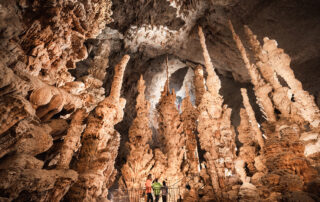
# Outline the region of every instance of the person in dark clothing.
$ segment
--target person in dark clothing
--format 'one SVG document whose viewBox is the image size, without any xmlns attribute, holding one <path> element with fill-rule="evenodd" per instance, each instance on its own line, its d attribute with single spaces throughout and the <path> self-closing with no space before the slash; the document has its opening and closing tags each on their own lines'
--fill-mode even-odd
<svg viewBox="0 0 320 202">
<path fill-rule="evenodd" d="M 152 202 L 153 202 L 153 197 L 151 192 L 152 190 L 152 176 L 150 173 L 147 178 L 147 180 L 145 184 L 146 188 L 147 198 L 147 202 L 149 202 L 149 200 Z"/>
<path fill-rule="evenodd" d="M 167 182 L 163 181 L 163 186 L 161 187 L 162 195 L 162 200 L 163 202 L 167 202 L 168 190 L 168 186 L 167 188 L 166 183 Z"/>
</svg>

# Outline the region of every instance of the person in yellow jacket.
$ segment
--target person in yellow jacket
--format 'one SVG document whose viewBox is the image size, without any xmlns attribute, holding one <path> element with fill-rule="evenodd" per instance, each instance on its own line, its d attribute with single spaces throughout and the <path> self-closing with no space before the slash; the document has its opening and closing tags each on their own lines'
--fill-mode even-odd
<svg viewBox="0 0 320 202">
<path fill-rule="evenodd" d="M 155 202 L 158 202 L 160 197 L 161 187 L 162 187 L 161 183 L 159 183 L 157 178 L 156 178 L 153 183 L 152 186 L 155 197 Z"/>
</svg>

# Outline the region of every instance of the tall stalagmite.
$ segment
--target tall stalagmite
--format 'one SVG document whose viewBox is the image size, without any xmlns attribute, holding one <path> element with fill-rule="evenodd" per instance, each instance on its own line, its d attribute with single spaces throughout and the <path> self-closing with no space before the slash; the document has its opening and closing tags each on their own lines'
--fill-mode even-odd
<svg viewBox="0 0 320 202">
<path fill-rule="evenodd" d="M 313 101 L 311 96 L 306 96 L 309 93 L 305 93 L 304 101 L 296 101 L 291 99 L 292 96 L 278 95 L 289 90 L 283 88 L 278 80 L 276 73 L 281 72 L 280 76 L 287 82 L 291 90 L 301 84 L 300 82 L 295 80 L 293 73 L 288 64 L 290 60 L 289 56 L 284 54 L 282 49 L 278 50 L 275 42 L 265 38 L 265 45 L 262 51 L 258 42 L 248 28 L 247 33 L 250 37 L 250 42 L 253 47 L 255 54 L 257 60 L 258 57 L 258 65 L 263 75 L 275 90 L 276 93 L 271 93 L 276 106 L 283 113 L 276 122 L 268 120 L 262 124 L 263 130 L 265 134 L 266 140 L 263 140 L 261 132 L 255 120 L 253 111 L 250 105 L 246 91 L 242 90 L 244 104 L 250 121 L 251 127 L 255 132 L 256 138 L 261 150 L 260 155 L 255 158 L 255 166 L 258 172 L 253 175 L 251 181 L 258 190 L 259 196 L 255 196 L 257 200 L 265 200 L 272 201 L 287 200 L 297 197 L 304 201 L 312 200 L 313 195 L 312 190 L 308 189 L 309 185 L 317 186 L 318 182 L 314 179 L 317 175 L 316 170 L 311 166 L 310 162 L 304 155 L 305 148 L 300 138 L 301 134 L 307 129 L 297 118 L 296 113 L 291 106 L 303 102 L 299 107 L 304 107 L 302 110 L 305 114 L 298 110 L 298 115 L 304 118 L 313 127 L 317 125 L 317 110 L 314 109 Z M 245 196 L 253 197 L 252 193 L 255 193 L 253 185 L 240 190 L 239 196 L 247 197 Z M 242 44 L 240 40 L 235 34 L 233 29 L 234 37 L 238 44 Z M 241 50 L 245 53 L 244 46 L 239 46 Z M 276 92 L 278 89 L 284 89 L 284 92 Z M 242 58 L 250 63 L 247 57 Z M 315 120 L 310 120 L 311 116 Z M 279 70 L 273 72 L 276 68 Z M 255 92 L 258 89 L 254 88 Z M 301 87 L 298 91 L 303 89 Z M 281 99 L 285 101 L 280 102 Z"/>
<path fill-rule="evenodd" d="M 229 21 L 229 27 L 232 33 L 233 37 L 234 40 L 241 54 L 242 58 L 251 78 L 251 81 L 254 86 L 255 96 L 256 94 L 257 99 L 257 103 L 260 107 L 267 121 L 274 122 L 276 121 L 276 117 L 274 112 L 274 108 L 271 100 L 268 94 L 272 91 L 272 87 L 261 78 L 261 76 L 257 68 L 254 64 L 251 64 L 248 58 L 248 56 L 244 47 L 239 37 L 235 32 L 233 27 L 231 21 Z"/>
<path fill-rule="evenodd" d="M 137 102 L 136 107 L 137 115 L 132 124 L 129 130 L 129 141 L 127 144 L 129 148 L 129 154 L 127 158 L 126 164 L 121 169 L 123 179 L 124 179 L 126 187 L 129 191 L 143 189 L 146 178 L 154 164 L 153 153 L 148 144 L 151 139 L 152 135 L 152 131 L 149 125 L 149 114 L 150 104 L 145 98 L 145 82 L 141 75 L 138 85 L 138 91 L 139 93 L 136 100 Z M 130 198 L 130 201 L 136 201 L 136 198 Z"/>
<path fill-rule="evenodd" d="M 186 175 L 187 180 L 190 187 L 190 189 L 187 193 L 187 196 L 183 198 L 189 201 L 198 201 L 198 189 L 203 185 L 200 183 L 199 160 L 196 136 L 197 125 L 198 111 L 192 104 L 190 99 L 189 92 L 188 88 L 186 86 L 186 96 L 182 102 L 182 112 L 181 117 L 183 124 L 184 133 L 186 136 L 186 161 L 188 165 L 188 169 Z"/>
<path fill-rule="evenodd" d="M 202 97 L 206 89 L 205 90 L 204 76 L 203 67 L 200 65 L 199 65 L 195 68 L 194 73 L 194 79 L 195 95 L 196 99 L 195 103 L 198 107 L 201 102 Z"/>
<path fill-rule="evenodd" d="M 305 121 L 298 113 L 298 109 L 296 105 L 292 102 L 293 94 L 291 90 L 287 87 L 282 86 L 274 69 L 274 64 L 276 64 L 278 59 L 275 55 L 271 55 L 268 51 L 266 51 L 261 47 L 260 43 L 257 39 L 257 36 L 253 34 L 249 27 L 245 26 L 245 32 L 249 39 L 249 43 L 254 53 L 256 64 L 265 80 L 270 83 L 273 88 L 272 97 L 273 102 L 276 108 L 281 112 L 280 116 L 291 120 L 297 123 L 301 124 Z"/>
<path fill-rule="evenodd" d="M 169 80 L 167 79 L 166 83 L 159 102 L 157 106 L 158 116 L 158 122 L 159 126 L 158 133 L 160 141 L 160 147 L 164 154 L 167 158 L 167 168 L 161 178 L 167 181 L 168 186 L 180 187 L 182 184 L 183 174 L 181 169 L 181 165 L 183 160 L 183 156 L 185 151 L 185 136 L 183 132 L 183 125 L 181 121 L 180 116 L 175 104 L 176 99 L 176 95 L 174 91 L 170 94 L 169 87 Z"/>
<path fill-rule="evenodd" d="M 201 27 L 199 27 L 199 35 L 205 61 L 205 66 L 208 73 L 206 84 L 208 90 L 203 95 L 199 108 L 199 113 L 198 128 L 201 148 L 206 151 L 205 156 L 207 173 L 209 174 L 214 193 L 214 197 L 221 200 L 224 198 L 231 198 L 235 196 L 227 195 L 227 191 L 231 189 L 232 183 L 229 179 L 234 171 L 235 147 L 235 133 L 230 121 L 231 109 L 226 106 L 222 106 L 223 102 L 223 98 L 219 93 L 221 86 L 220 80 L 214 70 L 205 42 L 205 38 Z"/>
<path fill-rule="evenodd" d="M 96 201 L 107 197 L 109 187 L 113 181 L 117 172 L 114 166 L 114 162 L 117 155 L 120 141 L 120 134 L 114 129 L 114 125 L 120 122 L 123 117 L 123 109 L 125 106 L 126 100 L 120 97 L 120 92 L 122 84 L 124 71 L 130 57 L 126 54 L 115 68 L 115 74 L 111 89 L 110 95 L 101 102 L 99 103 L 94 112 L 91 112 L 88 118 L 88 123 L 81 140 L 82 146 L 80 152 L 79 159 L 74 169 L 79 172 L 79 179 L 76 184 L 72 186 L 67 196 L 70 201 Z"/>
</svg>

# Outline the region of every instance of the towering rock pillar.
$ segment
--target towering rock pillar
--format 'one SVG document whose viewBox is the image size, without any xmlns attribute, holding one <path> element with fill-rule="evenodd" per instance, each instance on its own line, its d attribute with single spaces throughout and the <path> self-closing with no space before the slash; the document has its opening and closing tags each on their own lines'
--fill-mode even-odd
<svg viewBox="0 0 320 202">
<path fill-rule="evenodd" d="M 273 88 L 272 99 L 275 106 L 281 113 L 281 117 L 289 119 L 294 122 L 300 124 L 305 121 L 303 117 L 298 113 L 299 110 L 296 105 L 292 102 L 293 96 L 292 90 L 290 88 L 282 86 L 278 79 L 277 73 L 275 71 L 275 64 L 277 67 L 279 63 L 277 55 L 273 54 L 273 52 L 269 52 L 262 47 L 257 39 L 257 36 L 252 33 L 248 26 L 244 27 L 246 35 L 249 39 L 249 43 L 254 53 L 255 61 L 256 59 L 256 64 L 265 80 L 270 83 Z"/>
<path fill-rule="evenodd" d="M 249 102 L 246 90 L 242 89 L 243 101 L 250 122 L 250 126 L 255 135 L 261 149 L 260 155 L 255 158 L 255 166 L 258 172 L 254 173 L 251 179 L 252 184 L 256 186 L 259 196 L 255 196 L 255 200 L 260 200 L 277 201 L 281 200 L 285 201 L 294 198 L 300 198 L 305 201 L 312 200 L 307 188 L 313 180 L 315 187 L 317 183 L 314 179 L 317 175 L 316 170 L 311 166 L 310 162 L 303 154 L 305 149 L 300 137 L 302 132 L 306 130 L 305 123 L 309 122 L 312 127 L 311 131 L 316 132 L 318 123 L 318 111 L 314 104 L 312 97 L 306 92 L 302 90 L 301 83 L 294 78 L 293 71 L 289 68 L 290 59 L 288 55 L 284 54 L 283 50 L 277 48 L 277 44 L 274 40 L 264 39 L 265 43 L 262 49 L 251 31 L 247 29 L 246 31 L 250 38 L 250 42 L 253 47 L 259 68 L 266 80 L 274 91 L 265 98 L 272 96 L 275 106 L 270 101 L 263 103 L 271 109 L 276 107 L 281 113 L 275 122 L 267 118 L 267 121 L 261 124 L 265 135 L 265 140 L 261 137 L 263 136 L 254 117 L 254 114 Z M 242 43 L 230 25 L 239 49 L 243 56 L 244 61 L 246 65 L 250 64 Z M 253 197 L 254 186 L 249 186 L 240 188 L 239 196 L 246 196 Z M 283 88 L 278 80 L 277 75 L 281 76 L 287 83 L 290 88 Z M 255 82 L 258 81 L 252 76 L 252 82 L 255 86 L 254 90 L 259 99 Z M 292 89 L 294 96 L 289 94 Z M 255 77 L 262 81 L 263 78 Z M 306 120 L 301 122 L 301 117 Z M 318 136 L 315 132 L 312 136 Z M 253 69 L 258 72 L 256 68 Z"/>
<path fill-rule="evenodd" d="M 235 32 L 232 24 L 230 20 L 229 22 L 229 27 L 231 31 L 232 32 L 233 38 L 241 54 L 242 58 L 251 78 L 251 81 L 254 86 L 254 91 L 257 98 L 257 103 L 260 107 L 261 110 L 265 116 L 266 120 L 270 122 L 274 122 L 276 121 L 276 117 L 274 112 L 274 108 L 271 100 L 269 96 L 268 95 L 272 90 L 272 89 L 271 85 L 265 82 L 261 76 L 256 66 L 255 65 L 250 63 L 248 56 L 244 47 L 239 37 Z"/>
<path fill-rule="evenodd" d="M 174 91 L 170 94 L 169 87 L 169 80 L 167 79 L 166 83 L 159 102 L 156 108 L 158 112 L 158 122 L 159 126 L 158 133 L 160 141 L 161 146 L 160 146 L 163 152 L 167 158 L 167 166 L 166 170 L 163 175 L 163 178 L 166 179 L 168 186 L 181 187 L 182 181 L 184 177 L 181 169 L 181 165 L 183 160 L 183 156 L 185 152 L 185 136 L 183 132 L 183 125 L 181 121 L 180 116 L 175 104 L 176 99 L 176 95 Z"/>
<path fill-rule="evenodd" d="M 195 103 L 198 107 L 201 102 L 202 97 L 206 89 L 205 90 L 204 75 L 203 69 L 201 65 L 198 65 L 194 71 L 194 81 L 195 91 L 196 99 Z"/>
<path fill-rule="evenodd" d="M 235 146 L 234 137 L 235 139 L 235 133 L 230 121 L 231 110 L 225 106 L 222 106 L 223 102 L 223 98 L 219 93 L 221 86 L 220 80 L 214 70 L 205 42 L 205 38 L 201 27 L 199 27 L 199 35 L 205 61 L 205 65 L 208 75 L 206 83 L 207 89 L 204 93 L 199 106 L 198 107 L 199 111 L 198 126 L 199 136 L 201 148 L 206 151 L 205 156 L 207 173 L 210 176 L 211 182 L 215 197 L 219 199 L 225 198 L 225 194 L 232 184 L 228 182 L 229 178 L 234 172 Z"/>
<path fill-rule="evenodd" d="M 123 179 L 128 190 L 134 193 L 139 189 L 143 188 L 148 174 L 149 174 L 151 169 L 154 165 L 153 154 L 148 144 L 152 136 L 152 132 L 149 126 L 149 114 L 150 104 L 145 98 L 145 82 L 141 75 L 138 85 L 138 90 L 139 94 L 136 100 L 137 102 L 136 107 L 137 115 L 132 124 L 129 130 L 129 142 L 126 144 L 129 148 L 129 154 L 127 158 L 126 164 L 121 169 Z M 135 195 L 130 195 L 130 201 L 136 201 L 137 199 Z"/>
<path fill-rule="evenodd" d="M 111 91 L 109 96 L 99 103 L 94 112 L 90 113 L 87 126 L 85 130 L 81 141 L 82 145 L 78 161 L 75 168 L 79 174 L 79 181 L 73 186 L 72 186 L 68 195 L 68 199 L 72 201 L 96 201 L 102 198 L 107 199 L 108 188 L 114 180 L 117 171 L 114 169 L 114 162 L 117 155 L 120 139 L 119 133 L 114 129 L 114 125 L 120 122 L 123 117 L 123 109 L 125 106 L 126 100 L 120 97 L 120 93 L 124 71 L 130 57 L 126 54 L 115 68 L 115 73 Z"/>
<path fill-rule="evenodd" d="M 199 173 L 200 175 L 199 166 L 199 159 L 197 145 L 196 134 L 195 134 L 197 127 L 198 110 L 192 105 L 190 98 L 188 89 L 186 86 L 186 96 L 182 102 L 182 112 L 181 117 L 183 122 L 183 126 L 184 132 L 186 136 L 186 161 L 188 165 L 188 169 L 186 175 L 187 180 L 190 187 L 190 190 L 188 196 L 188 201 L 198 201 L 198 195 L 197 190 L 201 187 L 200 178 Z"/>
</svg>

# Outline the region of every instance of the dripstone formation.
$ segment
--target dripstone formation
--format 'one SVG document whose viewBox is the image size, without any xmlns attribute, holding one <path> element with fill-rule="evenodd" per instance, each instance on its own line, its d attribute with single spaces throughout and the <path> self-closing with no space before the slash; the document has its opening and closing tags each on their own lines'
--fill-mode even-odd
<svg viewBox="0 0 320 202">
<path fill-rule="evenodd" d="M 221 7 L 227 12 L 231 5 L 238 8 L 237 1 L 186 1 L 182 0 L 158 1 L 119 1 L 112 6 L 112 0 L 52 0 L 46 1 L 34 0 L 0 1 L 0 201 L 84 201 L 88 202 L 113 201 L 125 201 L 136 202 L 144 200 L 145 183 L 149 173 L 160 182 L 166 181 L 170 201 L 265 201 L 320 201 L 320 112 L 313 94 L 306 91 L 293 70 L 290 57 L 275 40 L 265 37 L 261 42 L 248 25 L 244 27 L 243 34 L 236 33 L 242 26 L 235 26 L 226 19 L 221 27 L 197 26 L 211 20 L 220 21 Z M 163 19 L 148 18 L 152 25 L 140 25 L 143 20 L 144 9 L 154 8 Z M 120 5 L 139 5 L 139 9 L 128 13 L 128 21 L 119 18 Z M 239 85 L 237 94 L 230 98 L 226 92 L 235 78 L 248 83 Z M 231 64 L 241 61 L 237 71 L 226 62 L 219 52 L 226 53 L 226 58 L 233 58 Z M 186 52 L 187 42 L 183 37 L 197 41 L 191 53 Z M 212 50 L 212 38 L 230 50 Z M 226 103 L 231 99 L 238 103 L 238 108 Z M 125 30 L 129 23 L 135 26 L 120 34 L 120 30 Z M 159 26 L 158 20 L 165 22 L 168 26 Z M 207 18 L 198 17 L 210 13 Z M 131 21 L 134 15 L 139 21 Z M 227 66 L 225 72 L 222 67 L 223 63 Z M 148 16 L 152 16 L 152 11 L 148 10 Z M 108 68 L 109 62 L 114 68 Z M 159 95 L 158 101 L 153 95 Z"/>
</svg>

